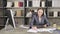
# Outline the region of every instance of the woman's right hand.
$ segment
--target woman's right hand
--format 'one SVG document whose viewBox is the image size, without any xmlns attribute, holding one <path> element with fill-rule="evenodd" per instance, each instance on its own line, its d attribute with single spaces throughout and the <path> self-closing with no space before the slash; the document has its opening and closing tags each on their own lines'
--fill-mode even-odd
<svg viewBox="0 0 60 34">
<path fill-rule="evenodd" d="M 35 26 L 33 26 L 32 29 L 37 30 L 37 27 Z"/>
</svg>

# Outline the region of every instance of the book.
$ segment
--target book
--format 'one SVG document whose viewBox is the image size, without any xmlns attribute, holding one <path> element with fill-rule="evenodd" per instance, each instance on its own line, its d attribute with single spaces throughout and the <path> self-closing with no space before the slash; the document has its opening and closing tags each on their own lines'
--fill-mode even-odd
<svg viewBox="0 0 60 34">
<path fill-rule="evenodd" d="M 53 17 L 54 16 L 54 12 L 49 11 L 51 12 L 48 13 L 50 14 L 48 15 Z"/>
<path fill-rule="evenodd" d="M 32 7 L 32 1 L 29 1 L 28 4 L 29 7 Z"/>
<path fill-rule="evenodd" d="M 48 7 L 52 7 L 52 1 L 47 1 L 47 5 Z"/>
<path fill-rule="evenodd" d="M 58 16 L 60 16 L 60 10 L 58 13 Z"/>
<path fill-rule="evenodd" d="M 19 1 L 15 1 L 14 3 L 14 7 L 23 7 L 23 2 Z"/>
<path fill-rule="evenodd" d="M 0 7 L 3 7 L 3 0 L 0 0 Z"/>
<path fill-rule="evenodd" d="M 7 0 L 3 0 L 1 2 L 3 1 L 4 5 L 3 3 L 3 7 L 6 7 L 7 3 Z"/>
<path fill-rule="evenodd" d="M 18 1 L 14 1 L 14 7 L 18 7 Z"/>
<path fill-rule="evenodd" d="M 27 8 L 28 6 L 28 0 L 27 1 Z"/>
<path fill-rule="evenodd" d="M 16 10 L 16 16 L 23 16 L 23 10 Z"/>
<path fill-rule="evenodd" d="M 21 16 L 21 10 L 17 10 L 16 12 L 16 16 Z"/>
<path fill-rule="evenodd" d="M 35 7 L 40 7 L 40 0 L 32 0 L 32 6 Z"/>
<path fill-rule="evenodd" d="M 60 7 L 60 0 L 52 0 L 52 7 Z"/>
<path fill-rule="evenodd" d="M 57 17 L 57 11 L 54 12 L 54 17 Z"/>
<path fill-rule="evenodd" d="M 42 6 L 40 7 L 45 7 L 45 1 L 42 1 Z"/>
<path fill-rule="evenodd" d="M 7 2 L 7 6 L 5 7 L 12 7 L 12 2 Z"/>
<path fill-rule="evenodd" d="M 24 4 L 25 2 L 25 7 L 27 7 L 27 0 L 25 0 L 25 1 Z"/>
<path fill-rule="evenodd" d="M 18 2 L 18 6 L 21 7 L 23 7 L 23 2 Z"/>
</svg>

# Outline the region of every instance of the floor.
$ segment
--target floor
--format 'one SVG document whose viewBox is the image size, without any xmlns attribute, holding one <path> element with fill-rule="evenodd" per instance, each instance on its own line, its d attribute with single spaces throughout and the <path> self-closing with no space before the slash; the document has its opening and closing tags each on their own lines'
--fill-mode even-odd
<svg viewBox="0 0 60 34">
<path fill-rule="evenodd" d="M 6 29 L 4 28 L 0 30 L 0 34 L 60 34 L 56 32 L 51 33 L 47 32 L 44 32 L 32 33 L 27 32 L 28 29 L 21 28 L 19 27 L 15 29 L 13 29 L 13 28 L 10 24 Z"/>
</svg>

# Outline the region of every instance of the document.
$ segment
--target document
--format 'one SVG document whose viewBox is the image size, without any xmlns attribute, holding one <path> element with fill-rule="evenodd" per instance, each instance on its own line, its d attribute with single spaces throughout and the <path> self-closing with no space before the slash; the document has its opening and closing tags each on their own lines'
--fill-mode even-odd
<svg viewBox="0 0 60 34">
<path fill-rule="evenodd" d="M 51 32 L 57 29 L 55 28 L 42 28 L 38 29 L 35 29 L 37 30 L 31 29 L 30 29 L 26 32 L 31 32 L 35 33 L 40 32 L 46 32 L 53 33 Z"/>
<path fill-rule="evenodd" d="M 30 29 L 26 32 L 30 32 L 37 33 L 38 31 L 39 30 Z"/>
</svg>

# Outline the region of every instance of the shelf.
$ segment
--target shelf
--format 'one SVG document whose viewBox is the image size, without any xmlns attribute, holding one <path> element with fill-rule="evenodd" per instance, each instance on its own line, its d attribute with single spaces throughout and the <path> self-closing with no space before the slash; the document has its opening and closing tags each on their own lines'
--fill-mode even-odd
<svg viewBox="0 0 60 34">
<path fill-rule="evenodd" d="M 1 17 L 8 17 L 6 16 L 0 16 Z"/>
<path fill-rule="evenodd" d="M 13 16 L 16 18 L 24 18 L 24 16 Z"/>
<path fill-rule="evenodd" d="M 60 17 L 47 17 L 49 18 L 56 19 L 60 19 Z"/>
<path fill-rule="evenodd" d="M 0 9 L 3 9 L 3 7 L 0 7 Z"/>
<path fill-rule="evenodd" d="M 14 18 L 25 18 L 23 17 L 25 16 L 14 16 Z M 60 18 L 60 17 L 47 17 L 50 18 Z M 0 16 L 0 17 L 4 17 L 3 18 L 8 16 Z M 25 17 L 26 18 L 32 18 L 30 17 Z"/>
<path fill-rule="evenodd" d="M 24 9 L 24 7 L 5 7 L 3 8 L 14 9 Z"/>
<path fill-rule="evenodd" d="M 16 17 L 25 17 L 23 16 L 13 16 Z M 1 17 L 8 17 L 6 16 L 0 16 Z"/>
<path fill-rule="evenodd" d="M 46 7 L 24 7 L 26 8 L 30 8 L 34 9 L 41 8 L 48 8 Z"/>
<path fill-rule="evenodd" d="M 0 25 L 1 26 L 6 26 L 4 25 Z"/>
<path fill-rule="evenodd" d="M 32 18 L 30 17 L 24 17 L 27 18 Z"/>
<path fill-rule="evenodd" d="M 48 9 L 60 9 L 60 7 L 48 7 Z"/>
<path fill-rule="evenodd" d="M 51 8 L 54 9 L 52 8 L 56 9 L 60 9 L 60 7 L 25 7 L 26 8 L 33 8 L 31 9 L 38 8 Z M 13 9 L 24 9 L 24 7 L 4 7 L 0 7 L 0 8 L 4 8 Z"/>
</svg>

